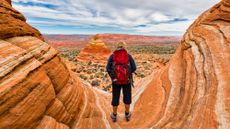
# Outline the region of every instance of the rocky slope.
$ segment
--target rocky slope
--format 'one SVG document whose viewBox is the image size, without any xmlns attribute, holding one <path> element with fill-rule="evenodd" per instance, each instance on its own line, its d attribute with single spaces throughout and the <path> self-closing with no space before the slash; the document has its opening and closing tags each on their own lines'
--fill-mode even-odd
<svg viewBox="0 0 230 129">
<path fill-rule="evenodd" d="M 7 128 L 14 129 L 18 128 L 23 129 L 33 128 L 44 129 L 52 129 L 56 128 L 60 129 L 77 128 L 88 128 L 89 125 L 97 128 L 105 128 L 105 124 L 96 124 L 104 122 L 103 116 L 95 102 L 96 97 L 91 89 L 82 86 L 81 82 L 76 77 L 76 75 L 69 71 L 65 64 L 60 59 L 57 55 L 57 51 L 41 40 L 40 33 L 32 28 L 26 23 L 22 15 L 17 12 L 11 7 L 9 3 L 4 0 L 2 0 L 0 8 L 1 12 L 0 16 L 7 15 L 11 20 L 3 21 L 7 19 L 1 17 L 1 21 L 5 22 L 0 24 L 1 29 L 0 32 L 0 88 L 0 129 Z M 24 36 L 24 35 L 32 35 L 38 37 Z M 17 32 L 18 27 L 23 27 L 18 31 Z"/>
<path fill-rule="evenodd" d="M 230 128 L 230 97 L 229 93 L 230 87 L 230 71 L 228 67 L 230 63 L 230 0 L 224 0 L 200 16 L 190 27 L 187 31 L 179 47 L 174 55 L 171 59 L 169 64 L 158 73 L 143 93 L 136 105 L 134 111 L 135 114 L 141 114 L 134 116 L 141 118 L 143 121 L 134 120 L 135 124 L 143 125 L 147 124 L 147 127 L 154 127 L 158 129 L 165 128 L 169 129 L 173 128 L 194 129 L 203 128 L 201 129 L 220 128 L 225 129 Z"/>
<path fill-rule="evenodd" d="M 92 88 L 87 84 L 82 83 L 75 75 L 57 55 L 57 51 L 41 40 L 42 38 L 38 32 L 25 23 L 25 19 L 20 19 L 25 27 L 19 32 L 15 31 L 19 26 L 13 22 L 18 23 L 19 18 L 14 16 L 14 10 L 7 1 L 3 0 L 0 7 L 1 14 L 8 15 L 12 19 L 4 23 L 0 23 L 0 27 L 7 29 L 7 25 L 11 26 L 12 33 L 8 34 L 8 31 L 4 31 L 0 30 L 0 62 L 0 129 L 5 128 L 32 128 L 61 129 L 76 128 L 85 129 L 122 128 L 135 129 L 139 128 L 170 129 L 195 129 L 199 128 L 204 129 L 226 129 L 230 128 L 230 98 L 229 94 L 230 88 L 230 71 L 228 67 L 230 63 L 230 0 L 224 0 L 200 16 L 190 27 L 187 31 L 180 45 L 168 64 L 156 70 L 149 76 L 140 81 L 136 82 L 136 86 L 133 90 L 133 103 L 132 108 L 133 116 L 130 122 L 123 121 L 123 113 L 122 106 L 119 110 L 119 118 L 117 123 L 113 123 L 109 118 L 110 112 L 110 103 L 111 95 L 96 89 Z M 22 15 L 17 12 L 18 17 Z M 0 17 L 3 21 L 4 17 Z"/>
<path fill-rule="evenodd" d="M 86 62 L 90 60 L 90 61 L 99 63 L 104 62 L 107 60 L 109 55 L 110 55 L 111 51 L 105 44 L 106 43 L 103 43 L 99 36 L 98 37 L 97 35 L 93 37 L 86 46 L 79 54 L 76 58 L 78 61 Z"/>
</svg>

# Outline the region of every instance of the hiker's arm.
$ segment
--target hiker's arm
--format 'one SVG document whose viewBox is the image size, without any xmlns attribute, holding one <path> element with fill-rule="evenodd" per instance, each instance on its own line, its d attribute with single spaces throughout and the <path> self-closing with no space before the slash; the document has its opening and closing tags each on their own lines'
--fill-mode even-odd
<svg viewBox="0 0 230 129">
<path fill-rule="evenodd" d="M 131 68 L 131 73 L 135 72 L 136 70 L 136 64 L 132 56 L 130 54 L 129 56 Z"/>
<path fill-rule="evenodd" d="M 107 67 L 106 65 L 106 70 L 110 76 L 110 78 L 112 73 L 113 67 L 112 69 L 113 65 L 113 62 L 112 55 L 111 55 L 108 60 Z"/>
</svg>

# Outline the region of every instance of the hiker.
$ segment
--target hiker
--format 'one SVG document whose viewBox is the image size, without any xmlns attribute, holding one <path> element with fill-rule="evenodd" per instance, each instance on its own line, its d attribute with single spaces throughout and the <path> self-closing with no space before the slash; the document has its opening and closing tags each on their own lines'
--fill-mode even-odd
<svg viewBox="0 0 230 129">
<path fill-rule="evenodd" d="M 125 105 L 125 117 L 127 121 L 129 121 L 131 116 L 130 110 L 131 98 L 131 86 L 133 82 L 132 77 L 132 73 L 134 73 L 136 69 L 136 65 L 134 60 L 130 54 L 129 55 L 126 49 L 126 43 L 124 42 L 118 42 L 116 48 L 116 49 L 110 57 L 109 56 L 108 62 L 106 68 L 108 73 L 111 78 L 112 82 L 112 100 L 113 112 L 111 113 L 111 117 L 114 123 L 117 119 L 117 111 L 119 103 L 121 88 L 123 91 L 123 101 Z"/>
</svg>

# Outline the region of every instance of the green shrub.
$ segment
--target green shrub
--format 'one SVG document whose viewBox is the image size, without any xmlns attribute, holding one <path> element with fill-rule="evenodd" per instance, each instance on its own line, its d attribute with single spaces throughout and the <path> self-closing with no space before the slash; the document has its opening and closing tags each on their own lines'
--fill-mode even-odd
<svg viewBox="0 0 230 129">
<path fill-rule="evenodd" d="M 86 75 L 82 74 L 81 74 L 78 76 L 84 80 L 87 80 L 88 78 Z"/>
<path fill-rule="evenodd" d="M 100 80 L 96 79 L 92 81 L 91 84 L 93 86 L 99 86 L 100 84 Z"/>
</svg>

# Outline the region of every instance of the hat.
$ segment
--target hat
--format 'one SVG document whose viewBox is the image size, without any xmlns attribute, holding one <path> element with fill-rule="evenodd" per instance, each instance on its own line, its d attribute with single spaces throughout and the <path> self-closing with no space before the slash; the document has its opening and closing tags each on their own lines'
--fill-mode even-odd
<svg viewBox="0 0 230 129">
<path fill-rule="evenodd" d="M 118 42 L 116 48 L 119 49 L 123 48 L 124 50 L 126 47 L 126 42 Z"/>
</svg>

